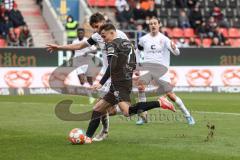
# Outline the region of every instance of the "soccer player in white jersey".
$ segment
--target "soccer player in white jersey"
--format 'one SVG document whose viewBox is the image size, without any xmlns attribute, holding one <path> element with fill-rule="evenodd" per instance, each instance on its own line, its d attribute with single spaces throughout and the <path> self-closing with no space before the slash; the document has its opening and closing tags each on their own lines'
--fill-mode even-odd
<svg viewBox="0 0 240 160">
<path fill-rule="evenodd" d="M 87 65 L 89 64 L 81 65 L 85 62 L 91 62 L 92 60 L 92 56 L 88 55 L 86 55 L 87 53 L 96 52 L 96 48 L 97 49 L 95 46 L 91 46 L 80 50 L 76 50 L 74 53 L 73 63 L 73 67 L 79 67 L 76 69 L 76 73 L 80 82 L 81 85 L 83 86 L 87 86 L 89 87 L 93 85 L 93 71 L 92 73 L 90 67 L 94 67 L 91 64 Z M 87 40 L 89 38 L 85 37 L 85 30 L 82 28 L 78 28 L 77 31 L 77 38 L 73 40 L 72 44 L 78 44 Z M 91 105 L 94 101 L 95 100 L 89 92 L 89 102 Z M 86 79 L 87 81 L 89 83 L 86 83 Z"/>
<path fill-rule="evenodd" d="M 154 63 L 162 65 L 168 68 L 169 68 L 170 62 L 170 53 L 172 53 L 176 56 L 180 54 L 179 50 L 173 42 L 167 37 L 161 33 L 159 31 L 160 25 L 160 21 L 156 18 L 152 18 L 149 23 L 149 25 L 150 33 L 149 33 L 144 36 L 140 38 L 138 45 L 138 53 L 140 53 L 143 58 L 142 63 L 144 68 L 144 63 Z M 178 97 L 173 91 L 172 93 L 172 89 L 168 90 L 172 87 L 166 87 L 168 89 L 164 89 L 162 90 L 171 101 L 175 102 L 180 109 L 183 113 L 189 125 L 194 125 L 195 123 L 194 119 L 193 118 L 188 111 L 180 97 Z M 170 85 L 170 78 L 167 73 L 160 77 L 159 82 L 160 86 L 158 87 L 165 87 L 164 85 Z M 142 124 L 147 121 L 146 120 L 146 112 L 139 117 L 139 121 L 137 121 L 137 124 Z M 146 97 L 144 91 L 144 90 L 140 91 L 139 92 L 140 96 L 139 101 L 144 102 L 146 101 Z M 147 80 L 142 80 L 145 81 L 149 81 Z"/>
<path fill-rule="evenodd" d="M 50 44 L 47 45 L 47 51 L 51 53 L 58 50 L 80 50 L 88 47 L 94 45 L 98 45 L 102 51 L 103 59 L 103 68 L 101 71 L 101 73 L 105 73 L 105 69 L 106 70 L 108 65 L 107 56 L 105 48 L 105 43 L 103 39 L 99 33 L 98 33 L 101 26 L 105 24 L 107 22 L 106 21 L 103 15 L 99 13 L 94 13 L 96 14 L 91 15 L 90 20 L 89 22 L 95 33 L 91 35 L 91 37 L 85 41 L 75 44 L 62 45 Z M 109 116 L 107 115 L 101 117 L 101 121 L 103 126 L 102 130 L 100 132 L 93 140 L 97 140 L 96 141 L 105 139 L 107 137 L 109 128 Z M 119 30 L 116 30 L 117 36 L 118 38 L 127 39 L 129 38 L 126 35 L 126 34 Z M 120 109 L 116 109 L 119 111 L 120 111 Z M 108 85 L 106 84 L 106 86 L 110 86 Z"/>
</svg>

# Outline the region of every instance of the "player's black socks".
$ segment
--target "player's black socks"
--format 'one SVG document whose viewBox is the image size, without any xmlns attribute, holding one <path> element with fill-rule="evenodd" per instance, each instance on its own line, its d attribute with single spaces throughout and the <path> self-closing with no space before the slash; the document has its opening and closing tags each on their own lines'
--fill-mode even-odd
<svg viewBox="0 0 240 160">
<path fill-rule="evenodd" d="M 160 105 L 158 101 L 153 101 L 149 102 L 140 102 L 135 104 L 130 107 L 129 108 L 129 114 L 130 116 L 135 114 L 139 114 L 138 113 L 153 109 L 153 108 L 157 108 L 161 106 Z"/>
<path fill-rule="evenodd" d="M 100 121 L 100 120 L 102 113 L 95 111 L 93 111 L 90 123 L 89 124 L 86 134 L 87 136 L 91 138 L 91 136 L 92 138 L 94 134 L 99 125 Z"/>
</svg>

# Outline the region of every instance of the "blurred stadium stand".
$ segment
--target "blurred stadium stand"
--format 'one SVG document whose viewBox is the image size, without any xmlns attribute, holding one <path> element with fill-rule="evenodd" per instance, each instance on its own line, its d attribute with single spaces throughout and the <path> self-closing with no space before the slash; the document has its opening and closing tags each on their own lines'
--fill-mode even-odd
<svg viewBox="0 0 240 160">
<path fill-rule="evenodd" d="M 24 17 L 24 18 L 30 29 L 31 30 L 34 41 L 34 45 L 38 47 L 42 47 L 46 45 L 48 43 L 54 43 L 54 39 L 49 29 L 47 24 L 42 16 L 40 7 L 36 4 L 36 0 L 15 0 L 18 5 L 19 5 L 19 9 L 20 9 Z M 40 1 L 37 2 L 40 3 Z"/>
<path fill-rule="evenodd" d="M 41 8 L 37 4 L 41 5 L 41 0 L 0 0 L 1 6 L 0 12 L 1 14 L 1 28 L 0 47 L 14 46 L 31 47 L 33 46 L 38 47 L 43 47 L 47 43 L 53 43 L 54 41 L 53 37 L 49 29 L 47 24 L 43 18 L 41 12 Z M 9 22 L 4 18 L 8 16 Z M 7 21 L 9 25 L 5 25 Z M 2 26 L 8 26 L 5 28 Z"/>
<path fill-rule="evenodd" d="M 154 0 L 141 0 L 137 1 L 133 0 L 76 0 L 72 1 L 68 0 L 15 0 L 24 18 L 24 20 L 30 29 L 33 38 L 34 46 L 40 47 L 48 43 L 56 42 L 60 44 L 67 43 L 66 18 L 68 16 L 73 16 L 74 20 L 79 22 L 77 26 L 85 28 L 87 36 L 93 33 L 88 23 L 88 19 L 91 13 L 98 12 L 104 13 L 106 18 L 116 24 L 129 35 L 130 39 L 136 42 L 142 33 L 147 32 L 147 27 L 148 19 L 152 16 L 157 16 L 161 21 L 161 31 L 176 42 L 181 43 L 180 40 L 184 39 L 184 42 L 189 43 L 191 38 L 193 37 L 195 42 L 191 43 L 195 47 L 209 47 L 213 45 L 212 40 L 217 37 L 219 40 L 219 46 L 223 46 L 240 47 L 240 0 Z M 7 39 L 2 36 L 0 43 L 1 46 L 5 46 L 9 43 Z M 13 31 L 18 35 L 20 31 L 18 28 Z M 8 7 L 11 7 L 11 0 L 5 0 L 9 2 Z M 194 8 L 198 8 L 199 11 L 195 11 Z M 198 19 L 200 22 L 196 24 L 195 23 Z M 72 38 L 67 41 L 70 42 Z"/>
<path fill-rule="evenodd" d="M 87 0 L 89 6 L 92 10 L 97 11 L 104 11 L 108 17 L 113 17 L 111 16 L 114 12 L 117 18 L 113 22 L 117 21 L 122 30 L 127 30 L 128 34 L 132 29 L 132 34 L 129 34 L 131 38 L 136 41 L 136 26 L 141 22 L 143 26 L 143 31 L 147 31 L 146 23 L 150 16 L 156 12 L 158 17 L 161 19 L 163 30 L 165 30 L 168 36 L 176 41 L 183 38 L 188 42 L 190 37 L 195 37 L 198 41 L 200 38 L 200 47 L 211 47 L 212 38 L 220 36 L 219 38 L 222 43 L 218 44 L 224 46 L 240 47 L 239 38 L 240 40 L 240 1 L 236 0 L 188 0 L 183 3 L 185 1 L 179 0 L 141 0 L 137 1 L 129 0 L 105 0 L 107 1 L 99 0 Z M 192 14 L 194 8 L 199 8 L 200 20 L 200 24 L 206 23 L 206 28 L 202 28 L 208 30 L 204 36 L 200 35 L 198 32 L 200 25 L 195 26 L 191 23 L 191 19 L 197 18 L 195 16 L 191 17 L 194 13 Z M 189 27 L 181 27 L 178 17 L 183 10 L 186 14 L 191 24 Z M 134 19 L 134 13 L 136 9 L 137 2 L 140 2 L 140 8 L 142 12 L 144 12 L 145 16 L 146 17 L 142 16 L 142 22 L 138 20 Z M 122 18 L 121 16 L 125 16 L 130 14 L 131 19 Z M 151 9 L 151 4 L 154 4 L 153 9 Z M 121 10 L 121 6 L 122 8 L 121 12 L 118 10 L 118 6 Z M 126 1 L 127 5 L 123 2 Z"/>
</svg>

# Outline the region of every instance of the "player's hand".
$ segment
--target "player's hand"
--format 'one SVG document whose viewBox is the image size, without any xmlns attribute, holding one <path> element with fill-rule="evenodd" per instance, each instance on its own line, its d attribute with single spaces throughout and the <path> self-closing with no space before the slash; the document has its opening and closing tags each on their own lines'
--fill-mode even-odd
<svg viewBox="0 0 240 160">
<path fill-rule="evenodd" d="M 55 44 L 47 44 L 47 48 L 46 46 L 48 52 L 52 53 L 58 50 L 59 50 L 60 46 Z"/>
<path fill-rule="evenodd" d="M 92 88 L 92 89 L 97 90 L 101 88 L 103 86 L 99 83 L 97 83 L 93 85 Z"/>
<path fill-rule="evenodd" d="M 174 50 L 176 50 L 176 46 L 174 42 L 173 41 L 169 42 L 171 43 L 171 48 Z"/>
</svg>

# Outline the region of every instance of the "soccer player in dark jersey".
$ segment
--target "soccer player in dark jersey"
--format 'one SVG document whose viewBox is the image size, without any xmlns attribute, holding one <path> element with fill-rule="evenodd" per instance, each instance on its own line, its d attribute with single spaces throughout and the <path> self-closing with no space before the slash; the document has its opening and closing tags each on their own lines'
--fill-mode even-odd
<svg viewBox="0 0 240 160">
<path fill-rule="evenodd" d="M 59 50 L 80 50 L 86 48 L 90 46 L 97 45 L 99 46 L 102 52 L 103 60 L 103 66 L 101 72 L 100 70 L 100 74 L 104 74 L 108 64 L 107 62 L 107 58 L 105 48 L 105 43 L 99 32 L 100 27 L 106 23 L 107 23 L 103 15 L 97 12 L 97 13 L 92 14 L 89 20 L 89 22 L 94 31 L 94 32 L 90 37 L 89 39 L 80 42 L 80 43 L 64 45 L 50 44 L 47 45 L 47 49 L 50 53 Z M 107 113 L 106 115 L 102 116 L 101 119 L 103 126 L 102 130 L 100 132 L 94 139 L 96 141 L 100 141 L 104 139 L 108 136 L 109 128 L 109 117 Z M 128 38 L 125 33 L 119 30 L 116 30 L 118 39 L 119 38 L 125 39 L 129 39 Z M 109 86 L 107 83 L 103 86 L 104 90 L 109 90 Z M 114 106 L 119 110 L 118 106 Z M 101 99 L 101 97 L 98 98 Z"/>
<path fill-rule="evenodd" d="M 130 95 L 132 88 L 132 80 L 133 70 L 135 69 L 136 61 L 134 50 L 132 45 L 130 41 L 119 38 L 117 38 L 116 28 L 111 24 L 106 24 L 101 26 L 99 32 L 106 43 L 106 50 L 108 61 L 108 66 L 106 71 L 100 82 L 94 85 L 94 89 L 100 89 L 109 78 L 111 78 L 111 84 L 109 92 L 102 99 L 96 103 L 93 110 L 91 120 L 88 127 L 86 134 L 86 143 L 92 143 L 92 138 L 95 132 L 99 125 L 101 116 L 105 115 L 108 108 L 117 104 L 118 104 L 124 116 L 130 116 L 139 113 L 139 111 L 146 111 L 155 108 L 159 107 L 170 110 L 175 111 L 173 104 L 169 102 L 166 98 L 162 97 L 157 100 L 159 101 L 143 102 L 138 103 L 131 105 L 130 99 Z"/>
</svg>

